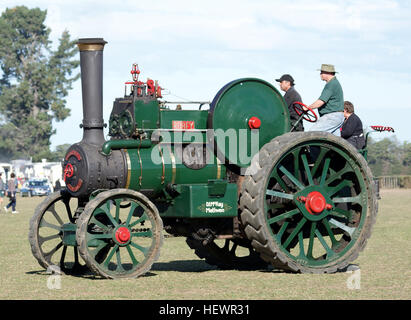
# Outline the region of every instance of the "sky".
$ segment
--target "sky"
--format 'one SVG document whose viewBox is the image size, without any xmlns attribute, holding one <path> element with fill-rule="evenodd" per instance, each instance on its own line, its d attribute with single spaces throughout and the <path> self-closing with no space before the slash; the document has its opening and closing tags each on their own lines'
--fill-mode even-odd
<svg viewBox="0 0 411 320">
<path fill-rule="evenodd" d="M 292 75 L 304 103 L 310 104 L 318 98 L 325 84 L 320 79 L 318 68 L 324 63 L 336 65 L 337 76 L 343 88 L 345 100 L 351 101 L 365 128 L 374 125 L 392 126 L 395 130 L 395 136 L 400 142 L 411 141 L 411 1 L 381 0 L 330 1 L 322 0 L 305 1 L 249 0 L 166 1 L 108 0 L 28 0 L 22 1 L 0 0 L 0 11 L 19 5 L 47 9 L 46 25 L 51 29 L 51 39 L 56 46 L 63 30 L 68 30 L 72 38 L 103 38 L 108 42 L 104 49 L 103 94 L 104 120 L 108 122 L 114 99 L 124 95 L 124 82 L 130 81 L 130 70 L 133 63 L 138 63 L 141 72 L 139 80 L 155 79 L 164 89 L 163 101 L 212 101 L 219 89 L 232 80 L 245 77 L 256 77 L 270 82 L 279 90 L 278 84 L 275 79 L 286 73 Z M 63 122 L 53 123 L 56 133 L 51 139 L 51 148 L 64 143 L 72 144 L 81 140 L 83 131 L 78 127 L 82 120 L 81 83 L 78 79 L 66 99 L 72 115 Z M 375 133 L 371 136 L 376 139 L 393 137 L 393 133 Z"/>
</svg>

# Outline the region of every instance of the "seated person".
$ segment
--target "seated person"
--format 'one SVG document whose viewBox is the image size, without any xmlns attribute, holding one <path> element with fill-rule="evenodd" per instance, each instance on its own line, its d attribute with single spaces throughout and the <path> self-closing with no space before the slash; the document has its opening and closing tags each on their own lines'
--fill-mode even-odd
<svg viewBox="0 0 411 320">
<path fill-rule="evenodd" d="M 354 112 L 354 107 L 352 103 L 348 101 L 344 101 L 344 116 L 345 120 L 341 128 L 341 137 L 345 139 L 353 145 L 358 149 L 364 148 L 365 144 L 365 140 L 363 132 L 362 122 L 358 116 Z"/>
</svg>

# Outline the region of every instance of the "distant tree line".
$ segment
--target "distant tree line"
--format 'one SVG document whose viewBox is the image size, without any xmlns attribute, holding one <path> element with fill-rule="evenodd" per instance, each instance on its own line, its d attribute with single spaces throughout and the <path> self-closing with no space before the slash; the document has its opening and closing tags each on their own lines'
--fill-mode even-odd
<svg viewBox="0 0 411 320">
<path fill-rule="evenodd" d="M 407 141 L 401 143 L 394 137 L 392 138 L 385 138 L 379 141 L 369 138 L 368 143 L 368 162 L 374 176 L 397 175 L 411 175 L 411 143 Z"/>
<path fill-rule="evenodd" d="M 12 8 L 8 8 L 0 15 L 0 162 L 18 158 L 38 161 L 44 158 L 54 158 L 55 156 L 50 150 L 50 137 L 56 132 L 52 125 L 52 121 L 62 121 L 70 115 L 70 109 L 66 107 L 66 98 L 73 84 L 79 77 L 79 61 L 74 58 L 78 53 L 75 42 L 71 39 L 68 31 L 63 32 L 55 49 L 52 49 L 52 44 L 49 38 L 51 30 L 44 24 L 46 19 L 47 11 L 38 8 L 30 9 L 24 6 L 17 6 Z"/>
</svg>

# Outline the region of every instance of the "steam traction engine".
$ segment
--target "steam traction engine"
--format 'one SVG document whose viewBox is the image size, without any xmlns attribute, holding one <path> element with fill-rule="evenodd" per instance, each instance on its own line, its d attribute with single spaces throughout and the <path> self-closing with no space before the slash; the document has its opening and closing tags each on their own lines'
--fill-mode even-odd
<svg viewBox="0 0 411 320">
<path fill-rule="evenodd" d="M 66 188 L 51 195 L 38 206 L 30 222 L 29 238 L 33 254 L 43 268 L 59 267 L 64 273 L 83 267 L 88 268 L 98 275 L 108 278 L 138 277 L 148 271 L 159 256 L 164 229 L 171 234 L 186 237 L 187 244 L 209 263 L 225 269 L 243 269 L 264 268 L 269 265 L 289 271 L 315 273 L 336 272 L 355 260 L 370 236 L 377 211 L 375 188 L 370 170 L 363 156 L 343 139 L 324 132 L 291 133 L 288 109 L 280 93 L 270 84 L 260 79 L 248 78 L 234 80 L 223 87 L 211 102 L 209 110 L 169 110 L 160 103 L 161 89 L 155 81 L 138 81 L 139 69 L 133 66 L 130 94 L 115 100 L 109 121 L 110 140 L 106 141 L 103 134 L 102 79 L 103 39 L 80 39 L 78 45 L 80 53 L 83 100 L 83 139 L 69 148 L 63 163 Z"/>
</svg>

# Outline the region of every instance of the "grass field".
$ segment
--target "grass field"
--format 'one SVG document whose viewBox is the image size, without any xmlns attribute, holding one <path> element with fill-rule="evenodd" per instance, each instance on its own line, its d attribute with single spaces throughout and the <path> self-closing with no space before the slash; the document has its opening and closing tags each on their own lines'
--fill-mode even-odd
<svg viewBox="0 0 411 320">
<path fill-rule="evenodd" d="M 382 190 L 378 218 L 371 237 L 366 248 L 355 262 L 361 269 L 355 273 L 342 273 L 318 275 L 284 273 L 273 270 L 249 271 L 226 271 L 218 270 L 198 258 L 186 244 L 184 238 L 166 238 L 161 251 L 160 258 L 147 275 L 136 279 L 116 280 L 97 279 L 90 276 L 60 276 L 60 288 L 49 289 L 52 277 L 42 269 L 32 255 L 28 239 L 29 221 L 37 204 L 44 198 L 17 198 L 18 215 L 0 213 L 0 222 L 2 231 L 0 235 L 0 299 L 150 299 L 160 300 L 177 299 L 216 300 L 233 299 L 255 300 L 290 299 L 411 299 L 411 209 L 409 203 L 411 196 L 411 189 L 406 190 Z M 354 275 L 356 280 L 354 289 L 352 280 Z"/>
</svg>

